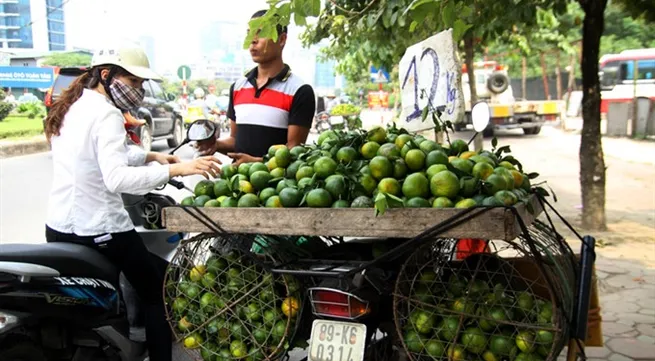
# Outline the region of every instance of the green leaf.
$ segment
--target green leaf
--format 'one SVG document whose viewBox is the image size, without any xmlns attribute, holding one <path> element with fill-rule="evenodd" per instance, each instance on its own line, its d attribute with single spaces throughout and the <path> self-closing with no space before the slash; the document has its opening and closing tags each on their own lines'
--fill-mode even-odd
<svg viewBox="0 0 655 361">
<path fill-rule="evenodd" d="M 523 168 L 521 163 L 516 159 L 512 156 L 508 156 L 506 157 L 501 159 L 501 163 L 502 161 L 506 161 L 513 165 L 517 167 L 520 172 L 523 172 Z"/>
<path fill-rule="evenodd" d="M 495 150 L 498 144 L 498 139 L 495 137 L 494 137 L 491 142 L 493 149 L 494 150 Z"/>
<path fill-rule="evenodd" d="M 307 25 L 305 16 L 297 12 L 294 12 L 294 23 L 298 26 L 305 26 Z"/>
<path fill-rule="evenodd" d="M 402 199 L 394 195 L 388 193 L 384 193 L 385 197 L 387 198 L 388 204 L 394 206 L 392 205 L 402 206 L 405 204 L 404 203 Z"/>
<path fill-rule="evenodd" d="M 451 0 L 446 3 L 442 9 L 442 19 L 445 28 L 450 28 L 453 24 L 453 22 L 455 18 L 455 4 L 453 0 Z"/>
<path fill-rule="evenodd" d="M 453 25 L 453 38 L 455 42 L 457 42 L 462 39 L 464 35 L 473 25 L 471 24 L 467 24 L 463 21 L 460 19 L 456 19 Z"/>
<path fill-rule="evenodd" d="M 392 26 L 395 25 L 395 24 L 398 19 L 399 15 L 401 15 L 400 12 L 396 12 L 398 11 L 394 12 L 393 13 L 390 20 Z"/>
<path fill-rule="evenodd" d="M 398 26 L 403 27 L 406 25 L 406 15 L 404 14 L 400 14 L 397 21 L 398 25 Z"/>
<path fill-rule="evenodd" d="M 302 0 L 304 14 L 307 16 L 316 17 L 320 15 L 321 5 L 321 1 L 319 0 Z"/>
<path fill-rule="evenodd" d="M 303 197 L 300 202 L 299 207 L 303 206 L 305 204 L 308 193 L 309 192 L 304 192 Z"/>
<path fill-rule="evenodd" d="M 239 190 L 239 178 L 237 177 L 236 176 L 230 185 L 230 190 L 233 192 L 235 192 Z"/>
<path fill-rule="evenodd" d="M 429 111 L 429 107 L 425 107 L 422 111 L 422 113 L 421 117 L 422 121 L 425 121 L 426 117 L 427 118 Z"/>
<path fill-rule="evenodd" d="M 510 147 L 511 146 L 507 145 L 499 148 L 495 153 L 498 157 L 502 156 L 503 153 L 509 153 L 511 152 Z"/>
<path fill-rule="evenodd" d="M 462 18 L 466 18 L 472 15 L 473 11 L 473 8 L 464 4 L 465 3 L 460 1 L 458 4 L 459 6 L 460 4 L 460 8 L 457 12 L 458 14 L 458 17 Z"/>
<path fill-rule="evenodd" d="M 414 20 L 414 21 L 411 22 L 409 29 L 410 32 L 414 32 L 419 23 L 420 22 L 418 22 Z"/>
<path fill-rule="evenodd" d="M 528 174 L 527 173 L 527 177 L 530 179 L 534 179 L 538 177 L 539 175 L 539 173 L 533 172 Z"/>
<path fill-rule="evenodd" d="M 295 16 L 299 15 L 306 18 L 307 14 L 305 12 L 305 7 L 304 7 L 306 0 L 292 0 L 291 5 L 292 3 L 293 11 Z"/>
<path fill-rule="evenodd" d="M 547 197 L 551 195 L 542 187 L 535 187 L 534 189 L 537 194 L 543 197 Z"/>
<path fill-rule="evenodd" d="M 375 205 L 375 216 L 382 215 L 385 213 L 389 206 L 387 200 L 387 198 L 383 192 L 379 192 L 376 197 L 374 201 Z"/>
<path fill-rule="evenodd" d="M 415 9 L 425 4 L 427 4 L 435 2 L 434 0 L 414 0 L 406 9 L 404 13 L 406 14 L 410 11 Z"/>
<path fill-rule="evenodd" d="M 277 33 L 276 26 L 271 24 L 272 23 L 266 23 L 264 24 L 263 24 L 259 33 L 259 37 L 262 38 L 266 39 L 270 39 L 275 42 L 276 41 L 277 41 L 278 34 Z"/>
</svg>

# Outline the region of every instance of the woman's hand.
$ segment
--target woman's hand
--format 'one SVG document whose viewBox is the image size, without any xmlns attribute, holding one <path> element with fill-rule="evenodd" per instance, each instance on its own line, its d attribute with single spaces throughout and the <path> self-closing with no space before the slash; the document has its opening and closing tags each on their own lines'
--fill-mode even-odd
<svg viewBox="0 0 655 361">
<path fill-rule="evenodd" d="M 226 155 L 234 160 L 233 165 L 236 167 L 243 163 L 247 163 L 260 162 L 263 160 L 262 158 L 254 157 L 250 155 L 242 153 L 229 153 Z"/>
<path fill-rule="evenodd" d="M 178 156 L 166 154 L 164 153 L 154 153 L 154 158 L 153 160 L 161 164 L 169 164 L 180 163 L 180 160 Z"/>
<path fill-rule="evenodd" d="M 170 177 L 194 175 L 201 175 L 209 180 L 210 177 L 215 178 L 221 173 L 221 168 L 218 166 L 222 164 L 218 158 L 211 156 L 204 156 L 188 162 L 171 164 L 169 173 Z"/>
</svg>

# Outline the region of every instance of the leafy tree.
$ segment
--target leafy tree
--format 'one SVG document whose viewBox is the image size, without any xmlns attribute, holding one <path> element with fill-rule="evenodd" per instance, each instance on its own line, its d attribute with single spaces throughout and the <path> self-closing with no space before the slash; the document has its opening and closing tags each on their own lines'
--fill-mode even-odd
<svg viewBox="0 0 655 361">
<path fill-rule="evenodd" d="M 296 24 L 305 25 L 305 16 L 320 16 L 315 26 L 310 27 L 306 36 L 306 43 L 315 43 L 323 39 L 330 39 L 330 48 L 325 52 L 328 56 L 344 60 L 341 70 L 350 70 L 353 75 L 370 65 L 385 66 L 389 69 L 399 61 L 407 46 L 423 39 L 442 29 L 452 27 L 456 39 L 463 39 L 467 65 L 470 73 L 475 52 L 495 39 L 507 36 L 509 24 L 518 24 L 517 28 L 524 34 L 539 27 L 536 17 L 537 9 L 550 10 L 557 16 L 565 14 L 569 0 L 460 0 L 414 0 L 408 4 L 409 0 L 367 1 L 357 0 L 329 0 L 321 13 L 319 0 L 269 0 L 270 9 L 266 16 L 251 21 L 249 34 L 245 44 L 260 30 L 260 36 L 276 39 L 275 26 L 279 24 L 287 25 L 293 15 Z M 608 0 L 577 0 L 584 12 L 582 35 L 583 123 L 580 151 L 580 180 L 583 208 L 582 220 L 584 228 L 600 230 L 606 229 L 605 208 L 605 172 L 600 129 L 600 87 L 598 75 L 598 63 L 602 36 L 604 29 L 604 14 Z M 653 7 L 651 0 L 614 0 L 634 15 L 650 19 L 655 12 L 643 10 Z M 472 96 L 476 95 L 475 82 L 470 82 Z M 563 38 L 558 36 L 555 40 L 559 45 Z"/>
<path fill-rule="evenodd" d="M 65 67 L 87 67 L 91 65 L 92 56 L 88 54 L 70 52 L 72 53 L 54 53 L 45 58 L 43 64 L 48 66 Z"/>
<path fill-rule="evenodd" d="M 626 11 L 634 18 L 638 18 L 642 19 L 647 23 L 651 24 L 655 22 L 655 3 L 651 0 L 613 0 L 612 3 L 617 5 L 621 8 Z"/>
</svg>

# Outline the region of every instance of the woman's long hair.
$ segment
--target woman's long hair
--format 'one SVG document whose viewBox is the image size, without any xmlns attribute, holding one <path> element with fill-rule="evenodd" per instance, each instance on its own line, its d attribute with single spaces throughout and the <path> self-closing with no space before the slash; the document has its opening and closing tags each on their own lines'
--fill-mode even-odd
<svg viewBox="0 0 655 361">
<path fill-rule="evenodd" d="M 119 67 L 102 67 L 98 66 L 91 69 L 76 78 L 67 89 L 65 89 L 52 106 L 45 120 L 45 134 L 48 141 L 54 136 L 60 135 L 60 130 L 63 125 L 64 118 L 69 109 L 81 96 L 85 88 L 93 89 L 101 83 L 101 70 L 110 69 L 110 73 L 115 73 L 114 77 L 128 74 L 125 70 Z"/>
</svg>

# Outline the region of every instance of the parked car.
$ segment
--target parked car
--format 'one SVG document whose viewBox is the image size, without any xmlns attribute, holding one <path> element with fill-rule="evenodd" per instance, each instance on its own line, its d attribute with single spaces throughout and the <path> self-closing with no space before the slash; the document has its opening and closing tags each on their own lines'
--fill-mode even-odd
<svg viewBox="0 0 655 361">
<path fill-rule="evenodd" d="M 165 93 L 159 84 L 155 81 L 147 80 L 143 85 L 145 92 L 145 96 L 144 101 L 140 107 L 130 111 L 130 114 L 137 119 L 143 119 L 147 122 L 138 129 L 137 133 L 141 141 L 141 146 L 148 151 L 151 149 L 153 141 L 166 139 L 169 147 L 177 147 L 184 139 L 184 125 L 180 111 L 174 107 L 174 95 Z M 61 68 L 55 79 L 53 84 L 46 94 L 45 100 L 46 112 L 49 111 L 52 105 L 66 88 L 80 75 L 86 70 L 86 68 L 76 67 L 71 68 Z"/>
</svg>

